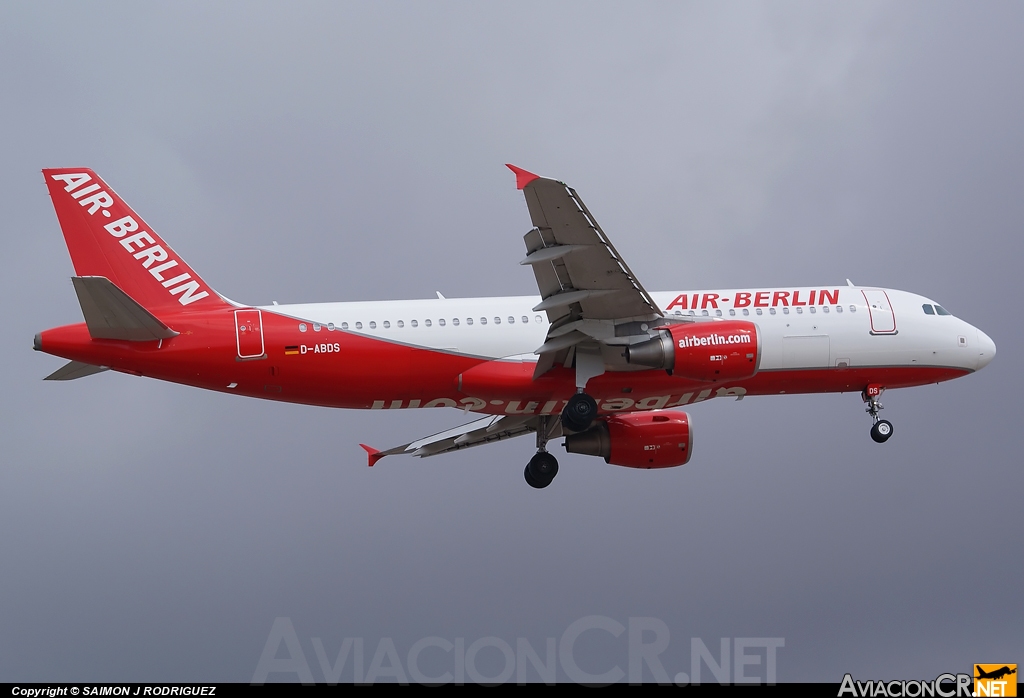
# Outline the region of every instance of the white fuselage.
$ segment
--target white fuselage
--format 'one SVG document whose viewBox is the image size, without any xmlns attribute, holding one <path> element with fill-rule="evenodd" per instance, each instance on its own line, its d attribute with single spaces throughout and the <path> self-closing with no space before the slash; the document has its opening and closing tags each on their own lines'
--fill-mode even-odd
<svg viewBox="0 0 1024 698">
<path fill-rule="evenodd" d="M 913 293 L 888 289 L 835 286 L 792 289 L 757 289 L 651 293 L 653 299 L 666 315 L 748 320 L 758 324 L 762 334 L 761 370 L 880 366 L 939 366 L 975 371 L 991 362 L 996 347 L 988 335 L 955 316 L 937 314 L 935 301 Z M 341 330 L 388 342 L 492 359 L 514 357 L 529 361 L 535 360 L 534 352 L 544 341 L 549 327 L 546 313 L 532 310 L 541 300 L 536 296 L 324 303 L 265 306 L 268 310 L 304 321 L 310 333 Z M 935 314 L 926 314 L 924 307 L 932 307 Z"/>
</svg>

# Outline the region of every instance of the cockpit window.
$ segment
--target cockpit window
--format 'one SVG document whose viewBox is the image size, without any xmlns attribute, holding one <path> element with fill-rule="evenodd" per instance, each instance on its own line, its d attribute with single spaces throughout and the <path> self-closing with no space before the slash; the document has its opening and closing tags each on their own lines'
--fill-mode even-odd
<svg viewBox="0 0 1024 698">
<path fill-rule="evenodd" d="M 924 313 L 928 315 L 934 315 L 934 310 L 932 305 L 930 304 L 923 304 L 922 308 L 923 308 Z"/>
<path fill-rule="evenodd" d="M 941 306 L 937 305 L 935 305 L 935 310 L 938 315 L 950 315 L 950 313 Z"/>
</svg>

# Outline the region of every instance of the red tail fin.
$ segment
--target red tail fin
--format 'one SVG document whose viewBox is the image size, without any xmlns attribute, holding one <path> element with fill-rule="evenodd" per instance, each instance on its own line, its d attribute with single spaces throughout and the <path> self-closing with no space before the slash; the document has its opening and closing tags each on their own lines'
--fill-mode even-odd
<svg viewBox="0 0 1024 698">
<path fill-rule="evenodd" d="M 206 309 L 225 306 L 226 302 L 211 288 L 108 186 L 91 170 L 84 168 L 43 169 L 45 180 L 76 271 L 78 276 L 104 276 L 141 305 L 149 309 Z"/>
</svg>

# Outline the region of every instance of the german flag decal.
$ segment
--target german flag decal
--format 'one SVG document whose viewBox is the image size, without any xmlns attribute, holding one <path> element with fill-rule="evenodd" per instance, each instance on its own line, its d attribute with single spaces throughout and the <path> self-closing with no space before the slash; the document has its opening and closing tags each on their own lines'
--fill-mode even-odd
<svg viewBox="0 0 1024 698">
<path fill-rule="evenodd" d="M 285 355 L 295 355 L 299 354 L 299 345 L 291 345 L 285 347 Z"/>
</svg>

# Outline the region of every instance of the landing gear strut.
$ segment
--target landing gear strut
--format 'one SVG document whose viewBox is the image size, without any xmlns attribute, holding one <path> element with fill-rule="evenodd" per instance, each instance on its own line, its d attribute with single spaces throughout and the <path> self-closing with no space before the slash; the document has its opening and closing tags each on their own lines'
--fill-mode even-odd
<svg viewBox="0 0 1024 698">
<path fill-rule="evenodd" d="M 884 443 L 890 438 L 893 432 L 893 426 L 891 422 L 879 418 L 878 413 L 883 407 L 878 399 L 884 390 L 884 386 L 874 385 L 868 386 L 862 393 L 862 399 L 867 405 L 866 412 L 871 415 L 874 423 L 870 431 L 871 438 L 877 443 Z"/>
<path fill-rule="evenodd" d="M 532 487 L 539 489 L 545 488 L 551 483 L 558 471 L 557 459 L 546 451 L 546 445 L 551 429 L 551 417 L 541 417 L 537 433 L 537 447 L 538 451 L 525 467 L 524 476 L 527 483 Z"/>
<path fill-rule="evenodd" d="M 579 433 L 588 429 L 598 414 L 598 407 L 596 401 L 582 390 L 571 396 L 561 414 L 561 423 L 564 431 Z"/>
</svg>

